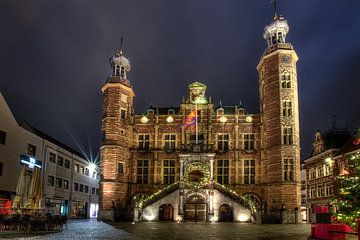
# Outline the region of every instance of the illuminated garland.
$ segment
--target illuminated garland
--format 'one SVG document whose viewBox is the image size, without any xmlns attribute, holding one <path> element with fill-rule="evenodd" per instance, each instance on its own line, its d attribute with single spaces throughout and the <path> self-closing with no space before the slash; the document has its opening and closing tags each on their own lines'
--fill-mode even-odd
<svg viewBox="0 0 360 240">
<path fill-rule="evenodd" d="M 185 183 L 188 188 L 197 189 L 198 189 L 209 183 L 210 179 L 210 171 L 209 166 L 206 165 L 202 163 L 194 163 L 186 166 L 184 173 L 183 179 Z M 190 176 L 192 171 L 200 171 L 203 175 L 198 182 L 191 181 Z"/>
</svg>

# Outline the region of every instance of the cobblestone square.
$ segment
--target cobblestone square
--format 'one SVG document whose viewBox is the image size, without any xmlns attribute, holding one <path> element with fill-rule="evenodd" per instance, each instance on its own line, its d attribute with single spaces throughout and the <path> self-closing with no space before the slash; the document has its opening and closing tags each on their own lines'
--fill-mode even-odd
<svg viewBox="0 0 360 240">
<path fill-rule="evenodd" d="M 11 233 L 0 233 L 0 239 L 73 239 L 71 240 L 79 239 L 128 239 L 132 240 L 143 239 L 172 239 L 176 240 L 197 239 L 211 240 L 228 239 L 240 239 L 263 240 L 270 239 L 283 240 L 306 240 L 310 235 L 310 225 L 306 224 L 290 225 L 264 225 L 233 223 L 188 223 L 151 222 L 135 223 L 137 224 L 128 223 L 122 223 L 108 224 L 100 221 L 78 220 L 73 220 L 68 222 L 68 227 L 61 232 L 46 234 L 25 234 L 13 232 Z"/>
</svg>

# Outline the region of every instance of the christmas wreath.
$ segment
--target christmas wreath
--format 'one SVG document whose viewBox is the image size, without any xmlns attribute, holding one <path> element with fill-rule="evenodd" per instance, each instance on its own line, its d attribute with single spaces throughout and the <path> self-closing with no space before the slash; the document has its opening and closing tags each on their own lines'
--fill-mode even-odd
<svg viewBox="0 0 360 240">
<path fill-rule="evenodd" d="M 209 183 L 210 177 L 210 171 L 209 166 L 206 165 L 202 163 L 192 163 L 194 164 L 190 164 L 185 167 L 184 175 L 183 179 L 187 187 L 192 188 L 198 189 Z"/>
</svg>

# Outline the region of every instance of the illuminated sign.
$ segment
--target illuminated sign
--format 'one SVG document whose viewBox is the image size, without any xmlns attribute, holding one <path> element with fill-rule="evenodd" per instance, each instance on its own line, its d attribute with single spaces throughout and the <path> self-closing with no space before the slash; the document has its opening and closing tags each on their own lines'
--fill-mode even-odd
<svg viewBox="0 0 360 240">
<path fill-rule="evenodd" d="M 26 165 L 30 168 L 35 168 L 33 167 L 41 168 L 42 162 L 31 156 L 24 155 L 20 155 L 20 164 L 25 165 Z"/>
</svg>

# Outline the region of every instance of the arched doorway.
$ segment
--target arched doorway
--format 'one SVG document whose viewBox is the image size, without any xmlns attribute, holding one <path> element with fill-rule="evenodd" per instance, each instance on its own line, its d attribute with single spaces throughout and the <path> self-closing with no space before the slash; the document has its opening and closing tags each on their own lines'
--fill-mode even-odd
<svg viewBox="0 0 360 240">
<path fill-rule="evenodd" d="M 173 221 L 173 206 L 170 204 L 162 204 L 159 208 L 159 221 Z"/>
<path fill-rule="evenodd" d="M 226 222 L 232 222 L 233 220 L 233 213 L 231 208 L 228 204 L 224 204 L 220 206 L 219 211 L 219 221 Z"/>
<path fill-rule="evenodd" d="M 184 216 L 185 221 L 196 221 L 194 222 L 201 221 L 206 221 L 207 219 L 207 206 L 206 201 L 204 197 L 198 194 L 194 194 L 189 196 L 186 200 L 185 205 L 185 218 Z"/>
</svg>

